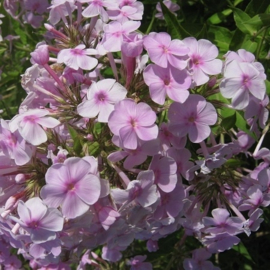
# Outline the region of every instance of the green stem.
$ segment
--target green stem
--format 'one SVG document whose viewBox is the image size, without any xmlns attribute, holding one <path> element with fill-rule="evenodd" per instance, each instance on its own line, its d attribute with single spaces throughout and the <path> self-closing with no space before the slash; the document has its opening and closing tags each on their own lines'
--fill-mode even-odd
<svg viewBox="0 0 270 270">
<path fill-rule="evenodd" d="M 265 39 L 266 34 L 268 29 L 268 27 L 265 27 L 263 31 L 262 29 L 263 33 L 263 35 L 259 43 L 256 54 L 256 59 L 259 59 L 260 53 L 263 43 Z"/>
</svg>

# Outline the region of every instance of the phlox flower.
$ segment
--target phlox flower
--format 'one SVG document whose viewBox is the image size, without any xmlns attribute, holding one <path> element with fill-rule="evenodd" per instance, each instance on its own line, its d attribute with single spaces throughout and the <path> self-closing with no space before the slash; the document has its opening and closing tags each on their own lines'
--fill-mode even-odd
<svg viewBox="0 0 270 270">
<path fill-rule="evenodd" d="M 155 183 L 163 192 L 168 193 L 174 190 L 176 186 L 177 182 L 177 173 L 176 175 L 177 170 L 177 166 L 173 158 L 159 155 L 155 155 L 152 159 L 148 169 L 153 171 L 155 175 Z"/>
<path fill-rule="evenodd" d="M 191 142 L 196 143 L 200 143 L 210 135 L 211 130 L 209 125 L 214 125 L 217 120 L 217 114 L 215 109 L 213 105 L 205 100 L 202 96 L 198 95 L 190 95 L 186 101 L 182 104 L 176 102 L 171 105 L 168 111 L 169 125 L 169 131 L 170 131 L 177 136 L 182 137 L 188 134 Z"/>
<path fill-rule="evenodd" d="M 5 120 L 1 119 L 0 122 L 0 146 L 2 149 L 3 153 L 13 159 L 17 165 L 23 165 L 30 161 L 31 157 L 30 153 L 31 153 L 30 149 L 29 148 L 26 144 L 26 142 L 22 137 L 18 131 L 13 132 L 15 133 L 10 132 L 10 129 L 8 124 Z"/>
<path fill-rule="evenodd" d="M 187 90 L 191 84 L 191 78 L 188 74 L 186 70 L 179 70 L 170 65 L 166 68 L 159 67 L 158 65 L 150 64 L 146 68 L 143 72 L 144 80 L 149 87 L 151 99 L 158 104 L 163 105 L 165 101 L 166 95 L 171 99 L 175 101 L 183 103 L 189 95 L 189 91 Z"/>
<path fill-rule="evenodd" d="M 18 129 L 19 132 L 24 139 L 28 142 L 33 145 L 39 145 L 47 141 L 47 137 L 46 133 L 42 127 L 49 128 L 54 128 L 61 123 L 56 119 L 51 117 L 48 117 L 49 111 L 40 109 L 33 109 L 21 114 L 17 115 L 11 120 L 9 124 L 11 133 Z"/>
<path fill-rule="evenodd" d="M 212 254 L 204 248 L 199 248 L 201 249 L 197 249 L 192 252 L 192 258 L 188 258 L 184 259 L 183 265 L 185 270 L 220 270 L 220 268 L 214 266 L 211 261 L 207 261 L 211 256 Z"/>
<path fill-rule="evenodd" d="M 87 91 L 87 100 L 83 101 L 82 103 L 78 105 L 77 110 L 79 114 L 84 117 L 92 118 L 98 116 L 98 122 L 108 122 L 109 115 L 114 109 L 114 104 L 124 99 L 128 91 L 120 84 L 113 79 L 105 79 L 97 82 L 92 82 L 91 86 Z"/>
<path fill-rule="evenodd" d="M 112 20 L 116 20 L 122 23 L 125 22 L 129 20 L 142 20 L 143 10 L 144 9 L 139 10 L 135 7 L 129 6 L 124 6 L 115 10 L 108 10 L 109 18 Z"/>
<path fill-rule="evenodd" d="M 244 62 L 238 62 L 234 60 L 229 63 L 226 67 L 224 73 L 224 78 L 221 82 L 220 87 L 220 91 L 222 95 L 226 98 L 232 99 L 232 106 L 236 109 L 242 110 L 248 106 L 250 99 L 250 94 L 260 100 L 264 99 L 266 91 L 266 87 L 263 79 L 261 78 L 260 73 L 252 64 Z"/>
<path fill-rule="evenodd" d="M 127 188 L 126 190 L 118 189 L 113 189 L 112 188 L 111 193 L 116 203 L 120 204 L 127 203 L 133 201 L 142 206 L 143 207 L 148 207 L 156 202 L 159 197 L 157 192 L 157 188 L 155 184 L 154 183 L 154 175 L 153 171 L 149 170 L 150 171 L 144 171 L 139 173 L 137 179 L 138 177 L 138 180 L 134 180 L 129 183 Z"/>
<path fill-rule="evenodd" d="M 86 3 L 89 5 L 83 10 L 82 15 L 82 16 L 86 18 L 90 18 L 94 17 L 99 16 L 101 17 L 102 21 L 106 22 L 110 19 L 109 18 L 107 11 L 103 8 L 110 8 L 110 9 L 118 7 L 115 1 L 116 0 L 79 0 L 80 3 Z"/>
<path fill-rule="evenodd" d="M 178 69 L 184 69 L 187 65 L 188 57 L 187 55 L 189 51 L 188 47 L 181 41 L 176 39 L 172 41 L 169 34 L 165 32 L 157 33 L 153 32 L 144 37 L 144 46 L 148 53 L 151 60 L 156 64 L 163 68 L 167 68 L 168 63 Z"/>
<path fill-rule="evenodd" d="M 9 217 L 13 220 L 20 224 L 21 227 L 30 234 L 31 240 L 35 243 L 40 243 L 52 240 L 56 238 L 56 232 L 61 231 L 63 227 L 64 220 L 62 215 L 58 209 L 49 208 L 42 202 L 40 198 L 35 197 L 28 200 L 27 202 L 19 201 L 17 209 L 19 217 L 19 219 L 15 217 Z"/>
<path fill-rule="evenodd" d="M 109 52 L 116 52 L 121 50 L 121 46 L 124 38 L 126 36 L 130 33 L 138 29 L 140 25 L 140 22 L 134 21 L 130 21 L 124 22 L 122 25 L 121 23 L 117 21 L 113 21 L 106 25 L 104 25 L 104 37 L 101 43 L 105 49 Z"/>
<path fill-rule="evenodd" d="M 116 104 L 114 111 L 110 114 L 108 124 L 110 129 L 113 134 L 119 137 L 124 147 L 128 149 L 136 149 L 138 145 L 138 139 L 141 139 L 143 141 L 149 141 L 157 138 L 158 134 L 158 128 L 155 123 L 156 119 L 156 114 L 152 110 L 150 106 L 143 102 L 136 104 L 134 100 L 130 99 L 124 99 Z"/>
<path fill-rule="evenodd" d="M 127 261 L 127 265 L 129 265 L 131 266 L 130 270 L 151 270 L 153 269 L 151 263 L 147 262 L 144 262 L 146 258 L 146 255 L 144 256 L 139 255 L 132 258 L 131 258 Z"/>
<path fill-rule="evenodd" d="M 204 39 L 196 40 L 194 37 L 184 38 L 183 42 L 190 50 L 188 54 L 190 58 L 188 66 L 191 71 L 193 80 L 197 86 L 204 84 L 209 81 L 209 75 L 215 75 L 220 73 L 222 69 L 222 61 L 218 59 L 214 59 L 218 56 L 218 50 L 216 46 L 209 41 Z"/>
<path fill-rule="evenodd" d="M 45 203 L 51 207 L 61 207 L 63 215 L 68 218 L 74 218 L 82 215 L 89 209 L 89 205 L 92 205 L 99 199 L 101 191 L 101 185 L 98 177 L 90 172 L 92 166 L 87 161 L 76 157 L 72 157 L 65 160 L 64 163 L 58 163 L 51 166 L 45 175 L 46 185 L 42 187 L 40 194 Z"/>
<path fill-rule="evenodd" d="M 84 70 L 90 70 L 94 68 L 98 63 L 98 61 L 96 58 L 88 56 L 89 55 L 96 55 L 97 51 L 94 49 L 85 49 L 85 44 L 81 44 L 71 49 L 64 49 L 59 52 L 57 58 L 57 62 L 60 63 L 64 63 L 69 67 L 75 70 L 77 70 L 80 68 Z"/>
<path fill-rule="evenodd" d="M 211 211 L 213 218 L 209 217 L 204 217 L 203 220 L 203 224 L 205 225 L 206 229 L 203 230 L 207 233 L 214 234 L 219 234 L 225 232 L 231 235 L 235 235 L 241 232 L 242 231 L 243 221 L 241 218 L 237 217 L 230 217 L 230 213 L 225 209 L 221 208 L 217 208 Z"/>
</svg>

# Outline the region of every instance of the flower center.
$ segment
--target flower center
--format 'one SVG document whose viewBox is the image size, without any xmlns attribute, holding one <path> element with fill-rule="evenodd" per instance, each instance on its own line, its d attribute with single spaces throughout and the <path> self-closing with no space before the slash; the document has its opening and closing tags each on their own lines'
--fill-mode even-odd
<svg viewBox="0 0 270 270">
<path fill-rule="evenodd" d="M 71 49 L 71 53 L 74 55 L 83 55 L 83 50 L 79 49 Z"/>
</svg>

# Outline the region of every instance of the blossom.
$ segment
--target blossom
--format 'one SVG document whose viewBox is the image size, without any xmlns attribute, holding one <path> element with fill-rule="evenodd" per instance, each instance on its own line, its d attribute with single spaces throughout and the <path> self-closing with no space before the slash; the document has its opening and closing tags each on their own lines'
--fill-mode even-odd
<svg viewBox="0 0 270 270">
<path fill-rule="evenodd" d="M 222 95 L 226 98 L 232 98 L 232 105 L 235 109 L 239 109 L 239 110 L 243 109 L 247 107 L 250 101 L 250 94 L 257 98 L 257 99 L 262 100 L 265 98 L 266 91 L 266 87 L 264 81 L 260 76 L 260 72 L 250 63 L 242 62 L 238 62 L 235 60 L 229 63 L 226 67 L 224 73 L 224 78 L 221 82 L 220 87 L 220 91 Z"/>
<path fill-rule="evenodd" d="M 189 95 L 189 91 L 187 90 L 191 84 L 191 78 L 188 74 L 186 70 L 179 70 L 170 65 L 166 68 L 159 67 L 158 65 L 150 64 L 144 70 L 143 74 L 145 83 L 149 86 L 150 94 L 152 100 L 158 104 L 163 105 L 167 94 L 171 100 L 183 103 Z"/>
<path fill-rule="evenodd" d="M 217 120 L 217 114 L 215 109 L 213 105 L 205 100 L 202 96 L 198 95 L 190 95 L 186 101 L 183 104 L 175 102 L 171 105 L 168 111 L 169 125 L 169 131 L 170 131 L 177 136 L 182 137 L 188 134 L 191 142 L 197 143 L 201 142 L 205 139 L 210 135 L 211 130 L 209 126 L 215 124 Z"/>
<path fill-rule="evenodd" d="M 77 70 L 80 68 L 84 70 L 90 70 L 94 68 L 98 63 L 98 61 L 96 58 L 88 56 L 89 55 L 96 55 L 97 51 L 94 49 L 85 49 L 85 44 L 81 44 L 72 49 L 64 49 L 59 52 L 57 58 L 57 62 L 60 63 L 64 63 L 69 67 L 75 70 Z"/>
<path fill-rule="evenodd" d="M 121 50 L 121 46 L 124 38 L 126 36 L 130 33 L 138 29 L 140 25 L 140 22 L 134 21 L 130 21 L 124 22 L 122 25 L 120 22 L 114 21 L 104 26 L 104 37 L 101 44 L 102 44 L 105 49 L 106 50 L 110 52 L 116 52 Z"/>
<path fill-rule="evenodd" d="M 83 101 L 82 103 L 78 105 L 77 110 L 79 114 L 84 117 L 92 118 L 98 116 L 98 122 L 108 122 L 109 115 L 114 109 L 114 104 L 124 99 L 126 95 L 127 91 L 122 85 L 118 83 L 113 79 L 105 79 L 97 82 L 93 82 L 90 87 L 87 91 L 87 100 Z"/>
<path fill-rule="evenodd" d="M 161 67 L 166 68 L 169 64 L 180 70 L 185 68 L 187 66 L 188 54 L 189 50 L 185 44 L 181 41 L 176 39 L 172 41 L 169 34 L 165 32 L 157 33 L 153 32 L 146 36 L 145 35 L 144 42 L 144 46 L 148 53 L 150 58 L 153 62 Z"/>
<path fill-rule="evenodd" d="M 158 134 L 158 128 L 155 124 L 156 118 L 156 114 L 152 110 L 150 106 L 143 102 L 136 104 L 134 100 L 130 99 L 124 99 L 116 104 L 114 111 L 110 114 L 108 123 L 109 127 L 113 134 L 119 136 L 122 143 L 125 148 L 132 149 L 136 149 L 138 144 L 138 139 L 141 139 L 143 141 L 149 141 L 157 138 Z"/>
<path fill-rule="evenodd" d="M 151 263 L 147 262 L 144 262 L 146 258 L 146 255 L 144 256 L 139 255 L 132 258 L 131 258 L 127 261 L 127 265 L 129 265 L 131 266 L 130 270 L 151 270 L 153 269 Z"/>
<path fill-rule="evenodd" d="M 19 132 L 24 139 L 28 142 L 33 145 L 39 145 L 47 141 L 47 137 L 46 133 L 42 127 L 53 128 L 61 123 L 56 119 L 51 117 L 48 117 L 49 111 L 40 109 L 33 109 L 21 114 L 17 115 L 11 120 L 9 124 L 11 133 L 18 129 Z"/>
<path fill-rule="evenodd" d="M 10 218 L 15 221 L 21 225 L 21 227 L 29 233 L 32 241 L 35 243 L 40 243 L 55 239 L 56 237 L 56 232 L 61 231 L 63 227 L 64 220 L 59 210 L 51 208 L 49 208 L 42 202 L 40 198 L 36 197 L 29 199 L 25 204 L 23 201 L 19 201 L 17 210 L 20 218 L 12 217 Z"/>
<path fill-rule="evenodd" d="M 214 59 L 218 56 L 218 50 L 216 46 L 209 41 L 204 39 L 196 40 L 194 37 L 184 38 L 183 42 L 190 50 L 188 54 L 190 58 L 189 63 L 189 68 L 191 71 L 193 80 L 197 86 L 201 85 L 205 83 L 209 80 L 209 75 L 215 75 L 220 73 L 222 68 L 222 61 L 218 59 Z"/>
<path fill-rule="evenodd" d="M 49 168 L 45 176 L 46 184 L 40 191 L 41 196 L 45 203 L 51 207 L 56 207 L 61 206 L 63 215 L 68 218 L 75 218 L 85 213 L 89 209 L 89 205 L 94 204 L 100 196 L 101 190 L 101 185 L 98 177 L 90 172 L 91 168 L 90 164 L 85 160 L 76 157 L 72 157 L 65 160 L 64 163 L 56 163 Z"/>
</svg>

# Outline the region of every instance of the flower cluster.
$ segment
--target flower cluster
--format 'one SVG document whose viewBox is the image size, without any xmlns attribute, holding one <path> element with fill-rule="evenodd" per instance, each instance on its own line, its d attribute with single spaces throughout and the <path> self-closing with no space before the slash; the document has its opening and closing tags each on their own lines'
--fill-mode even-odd
<svg viewBox="0 0 270 270">
<path fill-rule="evenodd" d="M 11 246 L 28 261 L 33 269 L 70 269 L 69 264 L 74 263 L 79 265 L 77 269 L 85 269 L 86 265 L 106 266 L 107 262 L 117 262 L 124 256 L 126 249 L 136 240 L 145 240 L 149 253 L 158 250 L 158 240 L 178 230 L 183 230 L 183 239 L 191 235 L 199 240 L 202 247 L 192 252 L 192 258 L 183 260 L 184 269 L 220 269 L 207 260 L 213 254 L 230 249 L 240 241 L 237 235 L 258 230 L 261 222 L 262 208 L 270 205 L 270 185 L 269 150 L 260 147 L 268 128 L 267 122 L 268 116 L 264 68 L 255 59 L 254 55 L 244 50 L 226 53 L 223 60 L 218 59 L 218 48 L 208 40 L 191 38 L 174 39 L 167 33 L 152 32 L 147 35 L 138 32 L 143 13 L 143 3 L 134 0 L 53 0 L 49 8 L 49 24 L 45 24 L 48 34 L 44 42 L 37 44 L 35 51 L 31 53 L 32 66 L 22 75 L 22 85 L 28 95 L 20 105 L 18 114 L 9 120 L 0 120 L 0 201 L 1 205 L 0 224 L 0 262 L 16 265 L 16 270 L 21 267 L 19 260 L 10 253 Z M 151 263 L 145 262 L 146 256 L 126 257 L 130 269 L 152 269 Z M 37 6 L 40 1 L 25 1 L 25 10 L 42 13 L 47 3 Z M 234 116 L 244 123 L 244 129 L 235 123 L 226 130 L 224 122 L 225 115 Z M 243 153 L 259 163 L 258 167 L 245 168 L 239 158 Z M 101 258 L 93 252 L 101 245 L 102 249 Z M 258 143 L 251 153 L 256 138 Z M 236 166 L 231 159 L 239 161 Z"/>
</svg>

